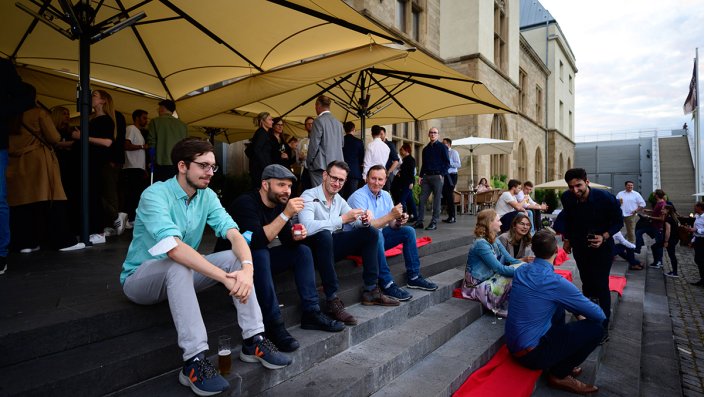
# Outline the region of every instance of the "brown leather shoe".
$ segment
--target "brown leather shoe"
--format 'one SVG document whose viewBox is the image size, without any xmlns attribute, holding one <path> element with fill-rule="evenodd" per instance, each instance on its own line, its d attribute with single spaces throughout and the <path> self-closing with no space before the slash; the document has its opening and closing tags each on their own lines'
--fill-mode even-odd
<svg viewBox="0 0 705 397">
<path fill-rule="evenodd" d="M 383 295 L 379 287 L 375 287 L 372 291 L 363 291 L 361 301 L 362 305 L 370 305 L 393 306 L 399 306 L 400 302 L 394 298 Z"/>
<path fill-rule="evenodd" d="M 578 366 L 579 367 L 574 367 L 571 372 L 571 376 L 576 377 L 577 377 L 583 372 L 582 368 Z"/>
<path fill-rule="evenodd" d="M 342 322 L 347 325 L 357 325 L 357 321 L 354 316 L 347 312 L 343 303 L 338 297 L 337 297 L 332 300 L 327 301 L 327 314 L 331 317 L 337 320 Z"/>
<path fill-rule="evenodd" d="M 549 374 L 548 377 L 548 383 L 551 387 L 564 390 L 578 394 L 588 394 L 593 393 L 598 391 L 597 387 L 593 385 L 589 385 L 582 382 L 569 375 L 562 379 Z"/>
</svg>

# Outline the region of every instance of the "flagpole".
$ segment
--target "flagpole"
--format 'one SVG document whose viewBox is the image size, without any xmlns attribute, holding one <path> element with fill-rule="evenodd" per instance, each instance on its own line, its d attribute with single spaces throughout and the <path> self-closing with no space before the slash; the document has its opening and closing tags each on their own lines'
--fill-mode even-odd
<svg viewBox="0 0 705 397">
<path fill-rule="evenodd" d="M 698 49 L 696 46 L 695 53 L 695 73 L 696 91 L 695 89 L 696 96 L 695 101 L 696 105 L 694 109 L 694 131 L 695 151 L 696 159 L 695 163 L 696 167 L 695 171 L 696 183 L 695 193 L 699 193 L 704 191 L 703 184 L 703 177 L 702 173 L 703 161 L 702 139 L 701 135 L 700 110 L 701 106 L 699 89 L 699 58 Z M 699 196 L 696 196 L 696 201 L 699 201 Z"/>
</svg>

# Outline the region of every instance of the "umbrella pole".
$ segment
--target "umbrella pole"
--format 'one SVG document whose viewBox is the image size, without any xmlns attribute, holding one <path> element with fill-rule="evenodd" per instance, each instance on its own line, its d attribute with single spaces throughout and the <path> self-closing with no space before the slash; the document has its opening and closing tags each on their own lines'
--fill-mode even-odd
<svg viewBox="0 0 705 397">
<path fill-rule="evenodd" d="M 89 117 L 91 111 L 90 70 L 90 29 L 84 29 L 79 40 L 79 76 L 80 80 L 79 99 L 80 124 L 81 134 L 80 142 L 81 152 L 81 179 L 82 183 L 81 188 L 82 205 L 81 230 L 81 241 L 89 245 L 89 225 L 90 219 L 89 212 L 90 208 L 89 197 Z M 88 18 L 88 16 L 83 16 L 83 18 Z"/>
</svg>

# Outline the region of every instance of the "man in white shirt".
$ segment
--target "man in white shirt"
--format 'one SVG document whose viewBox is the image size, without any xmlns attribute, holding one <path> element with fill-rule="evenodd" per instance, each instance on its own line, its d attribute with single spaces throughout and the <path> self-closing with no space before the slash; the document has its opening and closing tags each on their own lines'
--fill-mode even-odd
<svg viewBox="0 0 705 397">
<path fill-rule="evenodd" d="M 526 181 L 523 185 L 521 190 L 516 194 L 516 199 L 522 206 L 526 211 L 529 218 L 531 222 L 531 235 L 535 232 L 536 228 L 535 226 L 537 222 L 540 222 L 540 215 L 541 211 L 545 211 L 547 208 L 547 204 L 542 204 L 540 205 L 533 200 L 530 195 L 533 190 L 533 183 L 530 181 Z"/>
<path fill-rule="evenodd" d="M 704 252 L 703 237 L 704 233 L 703 210 L 703 202 L 701 201 L 694 204 L 695 219 L 693 227 L 688 230 L 694 234 L 690 244 L 694 249 L 694 262 L 698 268 L 700 279 L 697 281 L 689 283 L 698 286 L 703 286 L 703 258 Z"/>
<path fill-rule="evenodd" d="M 363 170 L 362 175 L 365 179 L 370 168 L 375 165 L 381 165 L 386 166 L 387 160 L 389 159 L 390 149 L 388 145 L 381 139 L 382 135 L 382 128 L 378 125 L 372 125 L 371 132 L 373 138 L 372 142 L 367 143 L 363 163 Z"/>
<path fill-rule="evenodd" d="M 125 160 L 123 172 L 126 183 L 125 202 L 125 209 L 128 215 L 128 222 L 126 227 L 130 229 L 135 217 L 135 212 L 138 205 L 141 194 L 147 188 L 148 182 L 148 178 L 146 170 L 146 154 L 145 150 L 146 146 L 144 136 L 141 131 L 146 128 L 149 120 L 147 111 L 138 109 L 132 113 L 133 125 L 126 127 L 126 134 L 124 146 L 125 154 Z"/>
<path fill-rule="evenodd" d="M 509 228 L 514 216 L 520 212 L 526 212 L 520 203 L 516 200 L 516 195 L 519 191 L 521 186 L 521 182 L 514 179 L 508 180 L 508 190 L 502 193 L 495 206 L 495 210 L 500 217 L 500 220 L 502 224 L 501 231 L 503 233 L 510 229 Z"/>
<path fill-rule="evenodd" d="M 637 212 L 646 207 L 643 197 L 636 191 L 634 191 L 634 183 L 631 181 L 625 181 L 625 190 L 619 192 L 615 197 L 619 200 L 624 220 L 624 224 L 626 229 L 626 239 L 634 244 L 635 241 L 635 228 L 638 218 Z"/>
</svg>

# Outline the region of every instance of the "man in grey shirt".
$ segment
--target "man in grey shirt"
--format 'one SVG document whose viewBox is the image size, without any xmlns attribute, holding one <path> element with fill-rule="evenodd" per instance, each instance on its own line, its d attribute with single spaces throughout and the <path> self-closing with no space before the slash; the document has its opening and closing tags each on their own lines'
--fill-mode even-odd
<svg viewBox="0 0 705 397">
<path fill-rule="evenodd" d="M 315 105 L 316 112 L 318 116 L 314 122 L 310 137 L 306 162 L 306 167 L 309 172 L 312 187 L 319 186 L 322 182 L 322 177 L 324 170 L 329 163 L 333 161 L 343 161 L 343 127 L 340 121 L 337 120 L 330 111 L 331 99 L 326 96 L 322 95 L 317 98 Z"/>
</svg>

